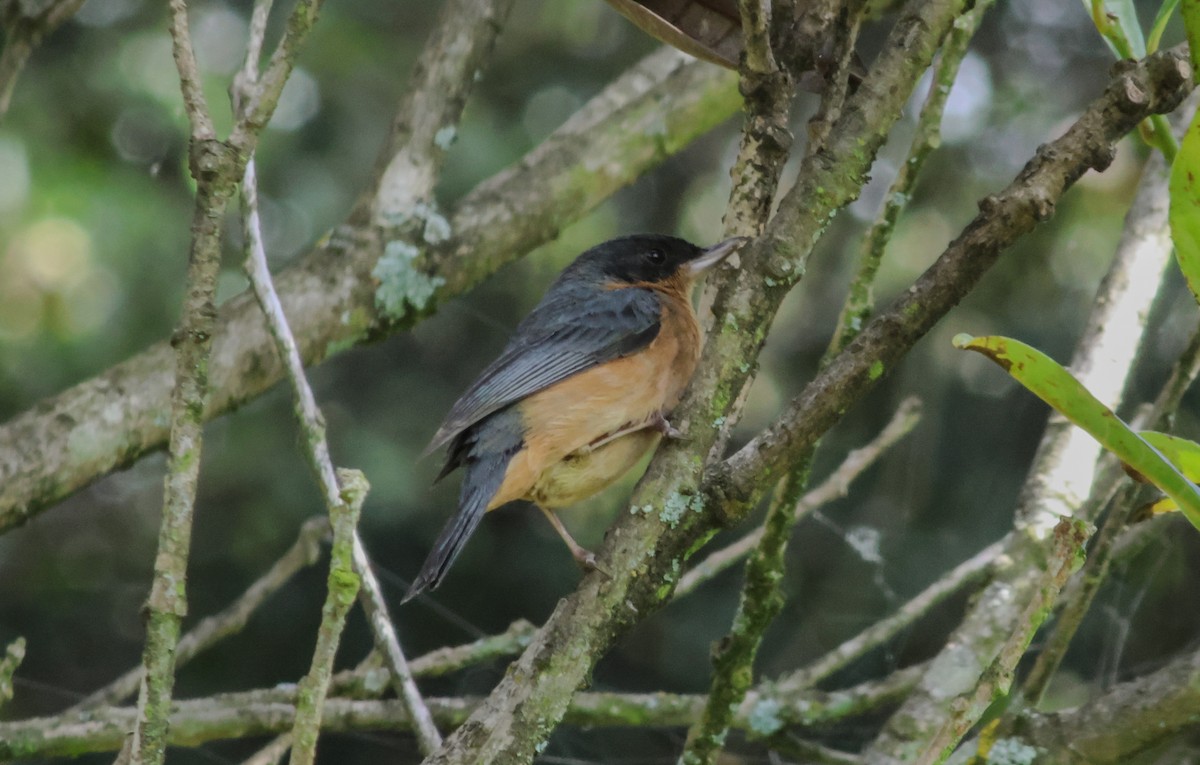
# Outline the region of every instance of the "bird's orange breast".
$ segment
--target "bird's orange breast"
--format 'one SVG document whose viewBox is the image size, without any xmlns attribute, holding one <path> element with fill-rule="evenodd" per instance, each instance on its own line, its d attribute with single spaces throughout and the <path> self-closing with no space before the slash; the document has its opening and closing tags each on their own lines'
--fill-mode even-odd
<svg viewBox="0 0 1200 765">
<path fill-rule="evenodd" d="M 660 332 L 647 348 L 633 354 L 586 370 L 526 398 L 518 404 L 525 427 L 525 447 L 512 458 L 501 486 L 487 508 L 493 509 L 516 499 L 530 499 L 546 507 L 563 507 L 599 492 L 629 470 L 659 440 L 659 433 L 646 429 L 631 432 L 593 450 L 586 448 L 607 436 L 670 411 L 677 404 L 695 368 L 701 348 L 701 332 L 684 285 L 655 286 L 663 301 Z"/>
</svg>

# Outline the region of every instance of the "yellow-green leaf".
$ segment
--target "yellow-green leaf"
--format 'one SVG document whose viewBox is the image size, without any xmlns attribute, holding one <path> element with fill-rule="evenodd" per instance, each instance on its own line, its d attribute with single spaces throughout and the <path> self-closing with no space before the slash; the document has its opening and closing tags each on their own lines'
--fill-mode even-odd
<svg viewBox="0 0 1200 765">
<path fill-rule="evenodd" d="M 1200 111 L 1193 118 L 1172 165 L 1169 187 L 1170 198 L 1169 219 L 1177 260 L 1193 295 L 1200 303 Z"/>
<path fill-rule="evenodd" d="M 981 353 L 1001 366 L 1020 383 L 1076 425 L 1082 428 L 1123 461 L 1174 500 L 1191 523 L 1200 530 L 1200 490 L 1164 455 L 1116 416 L 1110 409 L 1097 399 L 1063 367 L 1036 349 L 1013 339 L 997 336 L 975 338 L 961 333 L 952 340 L 956 347 Z"/>
<path fill-rule="evenodd" d="M 1141 431 L 1139 435 L 1166 458 L 1172 462 L 1184 476 L 1194 483 L 1200 480 L 1200 443 L 1176 436 L 1156 431 Z"/>
</svg>

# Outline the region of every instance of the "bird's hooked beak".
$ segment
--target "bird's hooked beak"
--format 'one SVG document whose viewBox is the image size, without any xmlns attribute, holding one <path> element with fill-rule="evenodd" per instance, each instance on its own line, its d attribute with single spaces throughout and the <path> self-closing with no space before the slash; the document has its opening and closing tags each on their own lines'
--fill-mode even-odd
<svg viewBox="0 0 1200 765">
<path fill-rule="evenodd" d="M 702 254 L 686 263 L 685 267 L 688 277 L 695 279 L 722 261 L 750 240 L 746 237 L 733 237 L 702 250 Z"/>
</svg>

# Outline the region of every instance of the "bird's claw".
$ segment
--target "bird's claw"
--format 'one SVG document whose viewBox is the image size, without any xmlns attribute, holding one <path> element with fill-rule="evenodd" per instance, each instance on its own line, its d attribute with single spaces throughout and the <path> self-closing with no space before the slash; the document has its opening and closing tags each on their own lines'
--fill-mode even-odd
<svg viewBox="0 0 1200 765">
<path fill-rule="evenodd" d="M 595 553 L 581 548 L 574 556 L 577 563 L 585 573 L 595 571 L 609 579 L 612 579 L 611 574 L 598 564 L 598 558 Z"/>
</svg>

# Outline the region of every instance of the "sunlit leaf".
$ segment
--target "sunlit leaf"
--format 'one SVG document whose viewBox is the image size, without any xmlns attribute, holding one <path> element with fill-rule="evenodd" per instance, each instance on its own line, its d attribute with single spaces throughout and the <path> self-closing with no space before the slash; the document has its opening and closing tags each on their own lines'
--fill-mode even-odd
<svg viewBox="0 0 1200 765">
<path fill-rule="evenodd" d="M 1163 34 L 1170 19 L 1179 5 L 1180 0 L 1163 0 L 1157 13 L 1148 36 L 1146 45 L 1148 54 L 1157 51 Z"/>
<path fill-rule="evenodd" d="M 1193 296 L 1200 302 L 1200 111 L 1193 118 L 1173 163 L 1169 185 L 1170 200 L 1169 219 L 1177 260 Z"/>
<path fill-rule="evenodd" d="M 1029 390 L 1095 438 L 1106 448 L 1174 500 L 1191 523 L 1200 529 L 1200 489 L 1185 477 L 1175 465 L 1123 422 L 1110 409 L 1097 399 L 1063 367 L 1036 349 L 1013 339 L 997 336 L 975 338 L 961 333 L 952 340 L 956 347 L 981 353 L 997 363 Z"/>
<path fill-rule="evenodd" d="M 1139 435 L 1175 465 L 1185 477 L 1194 483 L 1200 481 L 1200 443 L 1176 436 L 1156 431 L 1141 431 Z"/>
<path fill-rule="evenodd" d="M 1194 69 L 1200 69 L 1196 64 L 1200 58 L 1200 0 L 1183 0 L 1181 4 L 1181 13 L 1183 18 L 1187 40 L 1189 45 L 1191 60 Z"/>
</svg>

